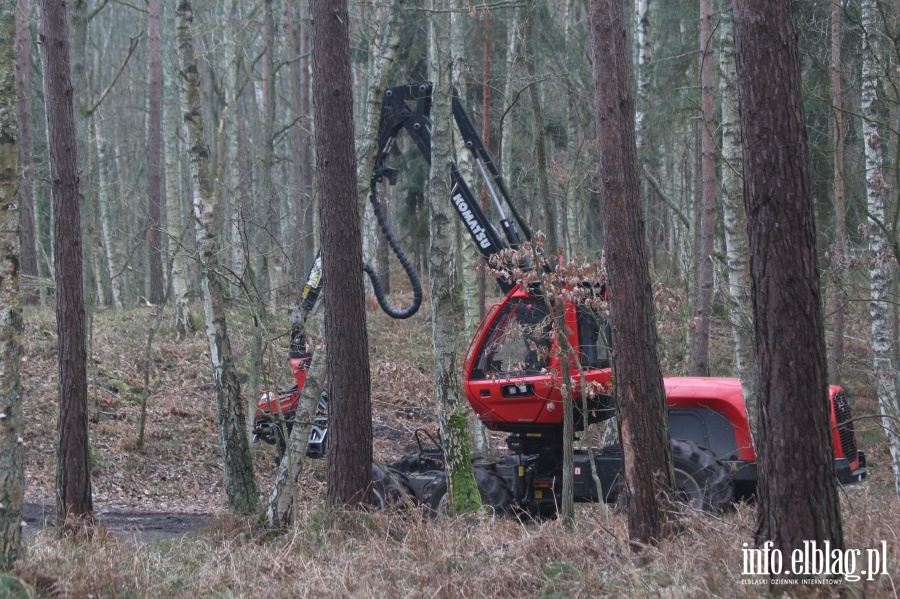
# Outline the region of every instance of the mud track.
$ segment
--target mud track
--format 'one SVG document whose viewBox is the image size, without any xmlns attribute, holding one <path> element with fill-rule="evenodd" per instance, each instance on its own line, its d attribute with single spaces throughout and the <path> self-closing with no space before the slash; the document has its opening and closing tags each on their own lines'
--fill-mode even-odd
<svg viewBox="0 0 900 599">
<path fill-rule="evenodd" d="M 124 540 L 150 541 L 176 538 L 201 529 L 209 522 L 210 515 L 193 513 L 102 510 L 96 512 L 97 524 L 108 529 L 118 538 Z M 24 532 L 26 536 L 34 535 L 44 528 L 55 525 L 55 506 L 47 504 L 24 503 L 23 508 L 23 519 L 26 524 Z"/>
</svg>

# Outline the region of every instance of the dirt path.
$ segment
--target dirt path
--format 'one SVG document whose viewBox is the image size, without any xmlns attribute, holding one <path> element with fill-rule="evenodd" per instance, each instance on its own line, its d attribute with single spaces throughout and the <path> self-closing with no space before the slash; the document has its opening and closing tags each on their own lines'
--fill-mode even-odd
<svg viewBox="0 0 900 599">
<path fill-rule="evenodd" d="M 200 529 L 208 523 L 210 515 L 192 513 L 97 510 L 97 523 L 107 528 L 117 537 L 124 540 L 150 541 L 175 538 Z M 25 536 L 33 535 L 45 527 L 53 525 L 55 521 L 55 506 L 46 504 L 25 503 L 23 507 L 23 519 L 26 523 Z"/>
</svg>

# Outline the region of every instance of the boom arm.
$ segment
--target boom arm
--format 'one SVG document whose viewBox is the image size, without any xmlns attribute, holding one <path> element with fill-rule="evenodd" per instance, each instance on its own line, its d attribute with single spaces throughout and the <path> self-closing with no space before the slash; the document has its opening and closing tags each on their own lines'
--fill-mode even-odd
<svg viewBox="0 0 900 599">
<path fill-rule="evenodd" d="M 522 244 L 516 224 L 522 231 L 526 240 L 531 241 L 531 231 L 512 203 L 501 175 L 455 90 L 451 111 L 465 146 L 472 155 L 490 194 L 499 217 L 505 241 L 493 226 L 454 162 L 450 165 L 452 182 L 451 203 L 466 227 L 479 252 L 487 259 L 506 248 L 517 248 Z M 395 87 L 386 90 L 382 106 L 378 137 L 378 152 L 372 177 L 372 186 L 386 178 L 391 185 L 396 184 L 398 171 L 385 165 L 385 161 L 401 131 L 406 130 L 430 165 L 431 163 L 431 127 L 432 83 L 421 83 Z M 502 278 L 497 280 L 505 294 L 514 285 Z M 515 223 L 507 218 L 504 203 L 515 218 Z"/>
</svg>

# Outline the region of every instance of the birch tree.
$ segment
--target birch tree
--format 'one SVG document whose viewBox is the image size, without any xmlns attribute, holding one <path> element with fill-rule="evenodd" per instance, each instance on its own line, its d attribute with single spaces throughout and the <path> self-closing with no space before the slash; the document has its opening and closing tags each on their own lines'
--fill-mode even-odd
<svg viewBox="0 0 900 599">
<path fill-rule="evenodd" d="M 741 380 L 742 388 L 752 433 L 756 431 L 756 361 L 752 319 L 752 304 L 746 226 L 746 215 L 743 203 L 743 193 L 740 119 L 738 105 L 734 56 L 733 13 L 731 0 L 723 0 L 720 7 L 719 88 L 721 103 L 722 160 L 721 173 L 721 195 L 726 244 L 728 279 L 728 318 L 731 325 L 736 367 Z"/>
<path fill-rule="evenodd" d="M 177 7 L 178 22 L 177 39 L 181 81 L 181 100 L 193 185 L 193 210 L 198 258 L 202 272 L 201 284 L 207 337 L 216 389 L 217 424 L 224 465 L 224 482 L 229 507 L 240 513 L 251 513 L 256 507 L 258 496 L 246 433 L 245 417 L 240 394 L 240 386 L 235 368 L 225 314 L 222 287 L 219 271 L 215 213 L 216 204 L 209 173 L 209 150 L 206 140 L 200 102 L 199 78 L 200 74 L 193 39 L 193 10 L 189 0 L 182 0 Z"/>
<path fill-rule="evenodd" d="M 467 418 L 458 387 L 458 352 L 456 336 L 456 317 L 463 309 L 453 289 L 453 258 L 454 218 L 449 201 L 451 187 L 449 165 L 451 154 L 451 134 L 452 62 L 450 36 L 450 11 L 454 6 L 454 0 L 431 0 L 430 4 L 433 14 L 430 23 L 429 74 L 434 85 L 432 112 L 432 160 L 429 180 L 430 236 L 428 258 L 432 304 L 432 327 L 434 355 L 435 392 L 446 466 L 451 513 L 457 514 L 474 511 L 481 507 L 481 500 L 470 462 Z"/>
<path fill-rule="evenodd" d="M 712 0 L 700 0 L 700 38 L 701 120 L 700 130 L 701 142 L 701 198 L 698 254 L 699 258 L 697 275 L 698 279 L 694 322 L 696 326 L 691 337 L 690 371 L 693 376 L 709 376 L 709 344 L 714 284 L 713 269 L 716 211 L 716 179 L 714 134 L 713 76 L 714 68 L 712 46 Z"/>
<path fill-rule="evenodd" d="M 883 141 L 881 127 L 883 92 L 879 79 L 880 64 L 883 59 L 882 32 L 884 26 L 877 0 L 863 0 L 862 5 L 862 18 L 863 36 L 862 95 L 863 137 L 865 150 L 867 209 L 870 222 L 866 229 L 869 253 L 871 299 L 869 309 L 870 314 L 875 383 L 884 430 L 888 440 L 895 480 L 895 491 L 900 495 L 900 408 L 892 362 L 891 347 L 892 334 L 890 319 L 890 286 L 897 270 L 896 259 L 891 249 L 888 235 L 884 228 L 886 223 L 885 197 L 890 191 L 884 172 Z"/>
<path fill-rule="evenodd" d="M 182 199 L 182 162 L 179 158 L 179 139 L 181 135 L 181 117 L 175 41 L 175 7 L 168 4 L 163 7 L 163 29 L 166 33 L 163 37 L 163 79 L 166 83 L 163 87 L 163 134 L 166 190 L 166 228 L 171 256 L 169 260 L 171 266 L 169 276 L 171 283 L 171 299 L 173 306 L 174 327 L 178 336 L 183 338 L 187 336 L 192 326 L 186 276 L 184 243 L 186 230 Z"/>
<path fill-rule="evenodd" d="M 24 435 L 21 378 L 24 327 L 20 282 L 20 263 L 17 158 L 16 85 L 16 69 L 15 46 L 11 43 L 16 33 L 16 4 L 14 0 L 1 0 L 0 5 L 0 38 L 6 41 L 0 48 L 0 246 L 2 253 L 0 260 L 0 572 L 10 571 L 19 554 L 21 534 L 21 517 L 25 483 L 24 470 L 25 447 L 22 439 Z"/>
<path fill-rule="evenodd" d="M 160 0 L 149 0 L 148 23 L 149 50 L 148 55 L 148 117 L 147 121 L 148 179 L 147 207 L 148 213 L 147 231 L 148 247 L 149 279 L 148 300 L 155 305 L 161 303 L 165 295 L 165 283 L 162 264 L 161 194 L 162 190 L 161 165 L 162 143 L 161 139 L 162 125 L 162 76 L 160 30 L 160 21 L 161 5 Z"/>
</svg>

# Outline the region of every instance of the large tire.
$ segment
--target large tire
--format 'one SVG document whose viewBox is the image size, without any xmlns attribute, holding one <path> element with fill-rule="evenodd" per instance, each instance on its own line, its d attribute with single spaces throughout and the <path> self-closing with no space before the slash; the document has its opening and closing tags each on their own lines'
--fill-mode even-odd
<svg viewBox="0 0 900 599">
<path fill-rule="evenodd" d="M 503 479 L 492 469 L 488 466 L 474 466 L 474 473 L 479 492 L 483 505 L 494 515 L 509 515 L 512 511 L 513 495 Z M 435 480 L 426 487 L 426 504 L 430 515 L 434 517 L 445 516 L 449 514 L 450 500 L 447 483 L 446 473 L 441 472 Z"/>
<path fill-rule="evenodd" d="M 405 507 L 414 501 L 415 495 L 405 475 L 390 467 L 383 468 L 373 462 L 372 467 L 372 490 L 375 502 L 375 506 L 379 509 L 387 509 L 395 507 Z"/>
<path fill-rule="evenodd" d="M 730 506 L 734 495 L 734 491 L 728 468 L 709 450 L 689 440 L 672 439 L 671 443 L 675 478 L 675 499 L 695 510 L 715 512 L 725 510 Z"/>
</svg>

